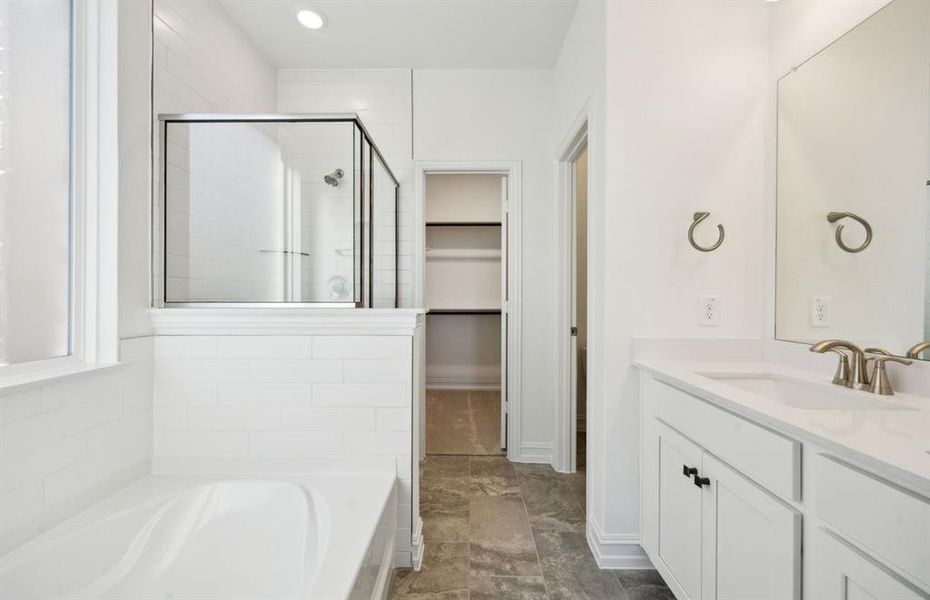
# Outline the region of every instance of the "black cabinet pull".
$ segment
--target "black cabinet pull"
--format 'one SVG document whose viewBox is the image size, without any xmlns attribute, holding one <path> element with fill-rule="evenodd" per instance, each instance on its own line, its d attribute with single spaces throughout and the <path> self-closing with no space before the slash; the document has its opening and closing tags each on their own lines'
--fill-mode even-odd
<svg viewBox="0 0 930 600">
<path fill-rule="evenodd" d="M 694 467 L 688 467 L 687 465 L 683 465 L 683 475 L 687 477 L 690 477 L 698 474 L 698 469 Z"/>
<path fill-rule="evenodd" d="M 705 477 L 695 476 L 694 479 L 694 483 L 697 487 L 701 488 L 706 485 L 707 486 L 711 485 L 710 479 Z"/>
</svg>

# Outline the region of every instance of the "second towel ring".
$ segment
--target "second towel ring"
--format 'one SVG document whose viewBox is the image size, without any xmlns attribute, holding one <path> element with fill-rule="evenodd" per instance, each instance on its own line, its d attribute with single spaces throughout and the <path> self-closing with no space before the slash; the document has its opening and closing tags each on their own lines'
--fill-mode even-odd
<svg viewBox="0 0 930 600">
<path fill-rule="evenodd" d="M 697 225 L 699 224 L 709 217 L 710 213 L 708 212 L 695 212 L 693 216 L 694 220 L 688 231 L 688 238 L 690 243 L 693 248 L 701 252 L 710 252 L 715 250 L 720 247 L 724 240 L 725 236 L 725 232 L 724 227 L 720 224 L 717 225 L 719 236 L 717 242 L 711 246 L 707 247 L 701 246 L 697 244 L 694 238 L 694 231 Z"/>
<path fill-rule="evenodd" d="M 855 248 L 846 245 L 842 240 L 843 224 L 837 225 L 835 232 L 835 240 L 839 247 L 846 252 L 851 253 L 857 253 L 862 251 L 868 247 L 872 240 L 872 228 L 866 220 L 856 214 L 849 212 L 830 212 L 827 216 L 828 223 L 834 223 L 844 218 L 850 218 L 858 222 L 864 227 L 866 234 L 866 238 L 862 244 Z"/>
</svg>

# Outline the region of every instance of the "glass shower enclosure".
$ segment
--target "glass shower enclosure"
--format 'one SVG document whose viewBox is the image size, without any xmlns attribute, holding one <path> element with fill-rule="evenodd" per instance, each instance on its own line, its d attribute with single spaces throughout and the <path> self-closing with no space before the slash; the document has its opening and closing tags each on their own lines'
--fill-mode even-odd
<svg viewBox="0 0 930 600">
<path fill-rule="evenodd" d="M 231 306 L 294 306 L 374 308 L 397 308 L 398 231 L 397 226 L 398 182 L 357 114 L 315 115 L 233 115 L 173 114 L 159 116 L 158 146 L 159 184 L 155 214 L 155 296 L 160 307 Z"/>
</svg>

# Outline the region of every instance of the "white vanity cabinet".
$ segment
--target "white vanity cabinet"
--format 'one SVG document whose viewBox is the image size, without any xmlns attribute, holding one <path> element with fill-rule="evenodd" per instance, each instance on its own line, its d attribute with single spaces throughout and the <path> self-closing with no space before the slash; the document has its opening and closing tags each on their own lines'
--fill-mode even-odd
<svg viewBox="0 0 930 600">
<path fill-rule="evenodd" d="M 810 555 L 812 598 L 828 600 L 849 600 L 870 598 L 894 600 L 928 599 L 930 595 L 918 591 L 919 587 L 930 588 L 930 499 L 903 489 L 891 483 L 833 457 L 818 454 L 813 459 L 813 478 L 817 485 L 816 497 L 811 504 L 819 526 L 813 537 Z"/>
<path fill-rule="evenodd" d="M 820 529 L 814 533 L 810 549 L 812 564 L 811 590 L 807 596 L 817 600 L 925 600 L 929 597 L 904 581 L 893 572 L 868 557 L 858 549 L 826 529 Z"/>
<path fill-rule="evenodd" d="M 816 443 L 799 440 L 700 397 L 699 390 L 686 392 L 644 370 L 641 378 L 642 422 L 642 546 L 679 600 L 930 600 L 930 500 L 925 495 L 899 487 L 877 474 L 849 464 L 842 456 L 826 451 Z M 802 464 L 805 484 L 801 489 Z"/>
<path fill-rule="evenodd" d="M 652 442 L 658 470 L 654 479 L 646 478 L 647 485 L 653 486 L 652 496 L 656 500 L 654 544 L 648 550 L 654 562 L 661 563 L 660 569 L 676 590 L 680 599 L 712 599 L 743 600 L 799 597 L 801 524 L 800 514 L 707 452 L 696 443 L 657 419 Z"/>
<path fill-rule="evenodd" d="M 658 459 L 657 486 L 664 492 L 657 496 L 657 518 L 661 525 L 657 533 L 656 555 L 674 575 L 686 599 L 701 598 L 702 506 L 703 490 L 694 485 L 692 477 L 687 474 L 689 469 L 700 471 L 703 455 L 702 449 L 667 426 L 658 423 L 654 443 Z"/>
</svg>

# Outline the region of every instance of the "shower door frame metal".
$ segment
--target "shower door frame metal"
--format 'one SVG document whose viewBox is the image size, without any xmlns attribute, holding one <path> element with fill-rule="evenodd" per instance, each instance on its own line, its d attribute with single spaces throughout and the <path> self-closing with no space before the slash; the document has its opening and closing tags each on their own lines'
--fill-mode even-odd
<svg viewBox="0 0 930 600">
<path fill-rule="evenodd" d="M 365 188 L 364 149 L 367 141 L 369 151 L 370 181 L 374 180 L 374 157 L 380 163 L 394 184 L 394 216 L 395 240 L 394 270 L 395 276 L 394 308 L 399 308 L 399 220 L 398 216 L 399 182 L 368 130 L 357 113 L 164 113 L 157 116 L 159 123 L 158 155 L 153 157 L 153 171 L 157 169 L 157 187 L 153 194 L 152 223 L 161 223 L 161 265 L 156 262 L 155 235 L 152 236 L 152 282 L 153 306 L 159 308 L 371 308 L 373 281 L 373 248 L 369 250 L 368 283 L 369 303 L 365 306 L 364 271 Z M 352 123 L 361 135 L 361 142 L 358 149 L 353 148 L 353 154 L 358 153 L 359 163 L 359 254 L 358 258 L 360 299 L 344 302 L 316 302 L 260 301 L 256 302 L 200 301 L 168 301 L 167 296 L 167 159 L 167 130 L 169 125 L 176 123 Z M 369 197 L 368 242 L 373 242 L 374 224 L 374 204 Z M 161 289 L 158 288 L 158 276 L 161 272 Z M 373 184 L 367 188 L 370 195 L 373 191 Z"/>
</svg>

